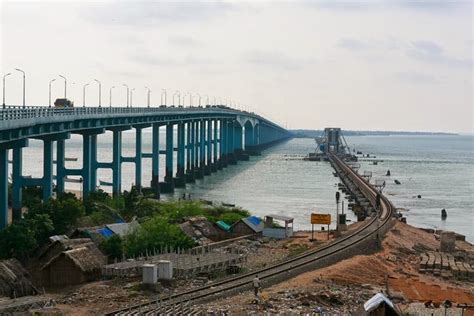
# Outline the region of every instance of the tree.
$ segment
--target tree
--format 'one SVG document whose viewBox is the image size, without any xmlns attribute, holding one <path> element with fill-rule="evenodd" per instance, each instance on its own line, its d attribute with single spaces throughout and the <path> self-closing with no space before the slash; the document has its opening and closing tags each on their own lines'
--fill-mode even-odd
<svg viewBox="0 0 474 316">
<path fill-rule="evenodd" d="M 26 213 L 25 215 L 24 224 L 34 232 L 35 238 L 38 245 L 41 245 L 46 242 L 51 235 L 53 235 L 55 229 L 52 220 L 48 214 L 34 214 Z"/>
<path fill-rule="evenodd" d="M 32 250 L 36 249 L 37 245 L 34 232 L 23 220 L 18 223 L 14 223 L 10 225 L 6 228 L 0 231 L 0 258 L 9 258 L 14 257 L 20 260 L 25 259 Z"/>
<path fill-rule="evenodd" d="M 123 247 L 122 238 L 118 235 L 112 235 L 111 237 L 105 240 L 100 244 L 100 248 L 103 252 L 106 255 L 111 259 L 118 259 L 122 257 L 123 251 Z"/>
<path fill-rule="evenodd" d="M 177 248 L 187 249 L 194 246 L 195 242 L 183 233 L 177 225 L 169 224 L 167 220 L 164 218 L 156 216 L 142 224 L 141 227 L 125 237 L 124 249 L 127 255 L 134 256 L 145 253 L 147 250 L 151 251 L 154 249 L 159 249 L 170 246 Z"/>
<path fill-rule="evenodd" d="M 51 218 L 54 228 L 54 234 L 64 234 L 75 225 L 78 219 L 85 214 L 84 206 L 75 196 L 74 194 L 68 193 L 58 195 L 57 199 L 50 199 L 46 202 L 38 205 L 35 205 L 27 212 L 33 214 L 47 214 Z"/>
</svg>

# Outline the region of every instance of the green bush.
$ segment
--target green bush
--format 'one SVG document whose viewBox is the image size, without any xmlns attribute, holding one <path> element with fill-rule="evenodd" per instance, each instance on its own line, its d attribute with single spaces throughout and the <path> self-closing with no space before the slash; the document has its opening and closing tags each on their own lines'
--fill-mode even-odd
<svg viewBox="0 0 474 316">
<path fill-rule="evenodd" d="M 108 256 L 111 259 L 119 259 L 122 257 L 123 253 L 123 242 L 122 238 L 118 235 L 114 235 L 109 238 L 105 240 L 100 244 L 100 248 L 104 254 Z"/>
</svg>

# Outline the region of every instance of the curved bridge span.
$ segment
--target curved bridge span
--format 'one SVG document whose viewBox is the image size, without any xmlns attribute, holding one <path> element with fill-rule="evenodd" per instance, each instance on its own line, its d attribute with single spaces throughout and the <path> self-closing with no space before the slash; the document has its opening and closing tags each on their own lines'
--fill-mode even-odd
<svg viewBox="0 0 474 316">
<path fill-rule="evenodd" d="M 97 188 L 97 169 L 108 169 L 112 171 L 112 192 L 116 195 L 121 193 L 121 163 L 130 162 L 135 164 L 135 186 L 142 191 L 142 159 L 152 159 L 152 179 L 150 187 L 158 199 L 161 192 L 172 192 L 175 187 L 184 187 L 186 182 L 193 182 L 197 179 L 242 160 L 248 159 L 248 155 L 258 154 L 262 149 L 290 137 L 291 133 L 277 124 L 254 113 L 236 110 L 223 106 L 208 106 L 206 107 L 168 107 L 150 108 L 90 107 L 61 109 L 42 107 L 7 107 L 0 110 L 0 229 L 6 226 L 8 221 L 8 180 L 11 173 L 13 221 L 21 217 L 21 192 L 23 187 L 36 186 L 42 187 L 44 201 L 53 196 L 53 189 L 58 193 L 64 192 L 68 176 L 80 177 L 82 184 L 82 195 L 86 197 Z M 40 139 L 43 143 L 43 176 L 39 178 L 29 178 L 22 175 L 23 156 L 22 151 L 28 144 L 29 139 Z M 83 166 L 79 169 L 66 169 L 65 164 L 65 149 L 71 134 L 80 134 L 83 140 L 82 156 Z M 97 137 L 107 131 L 113 132 L 112 162 L 98 162 L 97 157 Z M 135 157 L 122 157 L 122 132 L 131 129 L 135 130 Z M 142 131 L 147 128 L 152 128 L 152 152 L 142 152 Z M 164 179 L 159 179 L 159 154 L 166 154 L 165 173 Z M 160 151 L 159 128 L 166 130 L 166 149 Z M 9 154 L 12 150 L 11 168 L 9 168 Z M 57 162 L 54 170 L 53 161 Z M 56 154 L 53 158 L 54 146 Z M 175 161 L 177 167 L 174 171 Z"/>
</svg>

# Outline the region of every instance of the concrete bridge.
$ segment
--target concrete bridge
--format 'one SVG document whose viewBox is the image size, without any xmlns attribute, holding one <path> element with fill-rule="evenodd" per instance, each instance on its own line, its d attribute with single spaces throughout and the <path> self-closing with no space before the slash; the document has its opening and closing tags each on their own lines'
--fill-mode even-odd
<svg viewBox="0 0 474 316">
<path fill-rule="evenodd" d="M 175 187 L 183 187 L 187 184 L 237 162 L 241 159 L 248 159 L 248 155 L 258 154 L 262 149 L 290 137 L 290 132 L 269 120 L 254 113 L 240 111 L 223 106 L 189 107 L 90 107 L 74 108 L 24 107 L 8 106 L 0 110 L 0 229 L 6 226 L 8 221 L 8 177 L 12 173 L 12 220 L 21 219 L 22 197 L 22 187 L 42 187 L 44 201 L 53 196 L 53 189 L 57 194 L 65 191 L 65 181 L 68 176 L 78 176 L 82 178 L 83 198 L 97 188 L 97 170 L 103 168 L 112 170 L 112 191 L 115 196 L 121 193 L 121 163 L 130 162 L 135 164 L 135 184 L 138 190 L 142 190 L 142 159 L 152 159 L 152 180 L 149 188 L 154 192 L 156 198 L 160 198 L 160 192 L 173 192 Z M 40 139 L 43 143 L 43 178 L 23 177 L 22 172 L 23 158 L 22 149 L 28 146 L 29 139 Z M 65 164 L 65 147 L 71 134 L 80 134 L 83 140 L 83 164 L 81 169 L 66 169 Z M 111 130 L 113 137 L 113 153 L 111 162 L 97 162 L 97 136 Z M 134 129 L 136 136 L 136 146 L 135 157 L 122 157 L 122 131 Z M 142 131 L 147 128 L 152 128 L 152 152 L 142 152 Z M 159 179 L 159 154 L 166 154 L 165 179 Z M 166 150 L 159 151 L 159 132 L 161 127 L 166 130 Z M 56 173 L 53 169 L 53 146 L 56 146 Z M 12 171 L 9 170 L 9 153 L 12 149 Z M 176 159 L 177 170 L 172 170 Z M 173 143 L 176 133 L 177 145 Z"/>
</svg>

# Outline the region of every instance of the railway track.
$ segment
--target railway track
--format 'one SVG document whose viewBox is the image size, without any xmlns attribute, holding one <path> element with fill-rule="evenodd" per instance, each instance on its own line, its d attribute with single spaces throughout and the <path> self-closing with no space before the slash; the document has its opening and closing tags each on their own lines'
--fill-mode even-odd
<svg viewBox="0 0 474 316">
<path fill-rule="evenodd" d="M 152 315 L 183 314 L 188 315 L 193 314 L 192 304 L 194 303 L 212 300 L 224 294 L 229 295 L 250 289 L 252 280 L 257 273 L 264 287 L 290 278 L 300 273 L 330 264 L 351 256 L 357 247 L 365 247 L 378 240 L 388 227 L 395 208 L 385 196 L 381 195 L 380 208 L 376 216 L 370 217 L 362 227 L 339 238 L 322 247 L 310 250 L 302 254 L 273 265 L 197 288 L 163 297 L 158 300 L 151 301 L 107 313 L 106 315 Z M 330 162 L 340 177 L 350 181 L 365 197 L 374 207 L 377 193 L 374 187 L 335 155 L 330 154 Z"/>
</svg>

